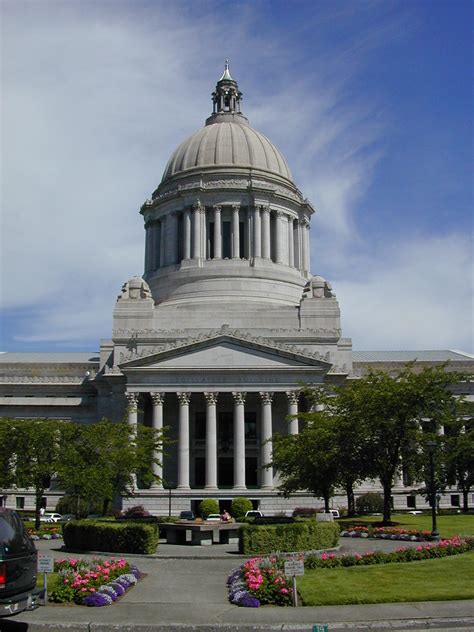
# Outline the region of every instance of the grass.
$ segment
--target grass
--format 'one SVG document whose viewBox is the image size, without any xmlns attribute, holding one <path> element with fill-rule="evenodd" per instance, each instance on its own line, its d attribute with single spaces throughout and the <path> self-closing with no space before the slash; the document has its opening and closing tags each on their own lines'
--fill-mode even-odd
<svg viewBox="0 0 474 632">
<path fill-rule="evenodd" d="M 371 566 L 330 569 L 318 569 L 306 571 L 304 576 L 298 577 L 297 586 L 303 602 L 307 606 L 428 601 L 474 599 L 474 551 L 446 558 Z"/>
<path fill-rule="evenodd" d="M 458 515 L 443 515 L 437 516 L 437 524 L 438 530 L 442 538 L 448 538 L 457 535 L 474 535 L 474 514 L 460 514 Z M 425 514 L 417 515 L 394 513 L 391 518 L 392 522 L 398 526 L 410 529 L 431 530 L 431 514 Z M 343 528 L 346 525 L 381 523 L 382 516 L 364 516 L 360 518 L 341 519 L 337 521 Z"/>
</svg>

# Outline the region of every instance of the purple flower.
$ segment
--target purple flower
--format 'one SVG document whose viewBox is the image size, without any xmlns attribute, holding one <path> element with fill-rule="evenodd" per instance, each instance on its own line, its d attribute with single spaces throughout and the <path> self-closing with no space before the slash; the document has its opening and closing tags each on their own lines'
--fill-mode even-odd
<svg viewBox="0 0 474 632">
<path fill-rule="evenodd" d="M 112 603 L 112 599 L 109 595 L 102 593 L 95 592 L 91 594 L 87 597 L 83 599 L 82 603 L 87 606 L 95 607 L 99 607 L 109 605 Z"/>
<path fill-rule="evenodd" d="M 101 593 L 107 594 L 113 600 L 111 601 L 116 601 L 117 597 L 117 593 L 112 587 L 112 586 L 107 585 L 103 585 L 98 588 L 98 592 Z"/>
<path fill-rule="evenodd" d="M 112 583 L 111 586 L 115 591 L 117 594 L 117 596 L 120 596 L 124 594 L 125 593 L 125 589 L 122 585 L 122 584 L 116 581 Z"/>
<path fill-rule="evenodd" d="M 238 603 L 238 605 L 245 607 L 259 607 L 260 605 L 260 601 L 256 598 L 248 593 L 245 593 L 240 599 Z"/>
</svg>

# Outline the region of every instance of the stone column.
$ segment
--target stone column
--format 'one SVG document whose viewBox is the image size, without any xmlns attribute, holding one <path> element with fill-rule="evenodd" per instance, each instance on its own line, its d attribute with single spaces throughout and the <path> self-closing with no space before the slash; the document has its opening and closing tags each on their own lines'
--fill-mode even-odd
<svg viewBox="0 0 474 632">
<path fill-rule="evenodd" d="M 294 248 L 293 222 L 293 217 L 288 216 L 288 265 L 291 267 L 295 267 Z"/>
<path fill-rule="evenodd" d="M 161 244 L 161 222 L 157 221 L 155 224 L 153 243 L 152 262 L 152 270 L 157 270 L 160 266 Z"/>
<path fill-rule="evenodd" d="M 190 208 L 185 208 L 183 216 L 183 259 L 191 259 L 191 217 Z"/>
<path fill-rule="evenodd" d="M 217 489 L 217 425 L 216 406 L 218 397 L 218 393 L 214 392 L 205 392 L 204 396 L 206 400 L 206 470 L 205 489 L 212 490 Z"/>
<path fill-rule="evenodd" d="M 189 480 L 190 450 L 189 445 L 189 405 L 191 393 L 187 392 L 178 392 L 177 395 L 179 403 L 179 427 L 178 450 L 178 489 L 190 489 Z"/>
<path fill-rule="evenodd" d="M 161 217 L 160 225 L 161 229 L 160 234 L 160 267 L 164 267 L 166 264 L 165 254 L 166 250 L 166 225 L 167 223 L 166 216 Z"/>
<path fill-rule="evenodd" d="M 254 206 L 253 211 L 253 256 L 256 258 L 260 258 L 262 255 L 261 247 L 262 243 L 261 226 L 260 210 L 258 206 Z"/>
<path fill-rule="evenodd" d="M 310 222 L 308 218 L 305 218 L 304 229 L 305 253 L 306 251 L 306 266 L 305 271 L 309 271 L 311 267 L 310 262 Z"/>
<path fill-rule="evenodd" d="M 271 444 L 272 430 L 272 409 L 273 393 L 267 392 L 261 392 L 259 393 L 262 404 L 262 413 L 261 452 L 261 464 L 262 468 L 267 464 L 271 462 L 272 456 L 272 448 Z M 264 489 L 273 489 L 273 468 L 262 469 L 262 476 L 261 487 Z"/>
<path fill-rule="evenodd" d="M 151 397 L 153 405 L 152 428 L 158 431 L 161 431 L 163 427 L 163 408 L 165 393 L 151 393 Z M 159 463 L 153 462 L 152 467 L 153 474 L 160 479 L 153 482 L 152 487 L 161 489 L 163 488 L 162 481 L 163 472 L 162 459 L 162 443 L 160 443 L 159 449 L 153 454 L 153 458 L 159 460 Z"/>
<path fill-rule="evenodd" d="M 206 210 L 205 206 L 201 205 L 200 214 L 200 218 L 201 244 L 200 249 L 202 258 L 206 259 L 207 255 L 207 237 L 206 214 Z"/>
<path fill-rule="evenodd" d="M 215 205 L 214 208 L 214 259 L 222 259 L 222 223 L 221 210 L 222 210 L 220 205 Z"/>
<path fill-rule="evenodd" d="M 246 392 L 233 392 L 234 404 L 234 490 L 246 490 L 245 473 L 245 415 L 244 408 Z"/>
<path fill-rule="evenodd" d="M 261 221 L 262 245 L 262 257 L 265 259 L 270 259 L 271 247 L 270 214 L 270 207 L 265 205 L 262 209 Z"/>
<path fill-rule="evenodd" d="M 301 258 L 300 256 L 301 270 L 304 272 L 306 272 L 308 268 L 307 265 L 307 252 L 306 229 L 306 220 L 304 219 L 299 221 L 300 238 L 301 250 Z"/>
<path fill-rule="evenodd" d="M 240 259 L 240 222 L 239 213 L 240 209 L 239 205 L 233 205 L 232 208 L 232 259 Z"/>
<path fill-rule="evenodd" d="M 127 392 L 125 395 L 128 402 L 128 421 L 129 425 L 132 430 L 134 436 L 136 436 L 137 431 L 138 415 L 137 416 L 138 410 L 139 393 Z"/>
<path fill-rule="evenodd" d="M 288 400 L 288 415 L 290 416 L 297 415 L 298 411 L 298 407 L 299 391 L 287 391 L 286 393 Z M 288 434 L 292 435 L 296 435 L 299 431 L 298 426 L 298 418 L 292 418 L 288 425 Z"/>
<path fill-rule="evenodd" d="M 275 262 L 281 264 L 287 264 L 287 251 L 286 242 L 288 233 L 287 222 L 287 218 L 286 214 L 281 211 L 277 211 L 275 214 L 276 227 Z"/>
<path fill-rule="evenodd" d="M 199 203 L 193 205 L 193 244 L 192 255 L 193 259 L 199 259 L 201 256 L 201 207 Z"/>
<path fill-rule="evenodd" d="M 145 262 L 144 264 L 145 272 L 148 272 L 152 270 L 153 250 L 154 225 L 150 221 L 145 227 L 146 233 L 145 256 Z"/>
<path fill-rule="evenodd" d="M 166 246 L 166 261 L 168 265 L 172 265 L 176 263 L 178 258 L 178 218 L 177 213 L 178 212 L 174 211 L 170 213 L 169 212 L 167 221 L 168 227 L 168 231 Z"/>
</svg>

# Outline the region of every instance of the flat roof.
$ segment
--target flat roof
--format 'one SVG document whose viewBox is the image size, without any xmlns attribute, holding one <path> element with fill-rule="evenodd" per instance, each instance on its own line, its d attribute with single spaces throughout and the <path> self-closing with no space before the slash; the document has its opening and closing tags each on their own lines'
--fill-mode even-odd
<svg viewBox="0 0 474 632">
<path fill-rule="evenodd" d="M 454 361 L 470 361 L 474 360 L 474 356 L 464 352 L 456 350 L 401 350 L 399 351 L 353 351 L 352 356 L 353 362 L 409 362 L 413 361 L 440 362 L 445 362 L 449 360 Z"/>
<path fill-rule="evenodd" d="M 90 363 L 98 363 L 100 360 L 99 352 L 0 352 L 0 363 L 10 364 L 11 363 L 48 364 L 53 364 Z"/>
</svg>

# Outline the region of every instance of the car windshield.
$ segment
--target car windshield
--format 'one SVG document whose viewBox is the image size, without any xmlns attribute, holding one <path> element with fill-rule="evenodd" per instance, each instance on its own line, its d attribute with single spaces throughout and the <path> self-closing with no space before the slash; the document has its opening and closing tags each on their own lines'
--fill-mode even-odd
<svg viewBox="0 0 474 632">
<path fill-rule="evenodd" d="M 8 512 L 9 513 L 0 513 L 0 553 L 3 554 L 16 553 L 22 551 L 26 547 L 31 548 L 31 542 L 22 522 L 17 514 Z"/>
</svg>

